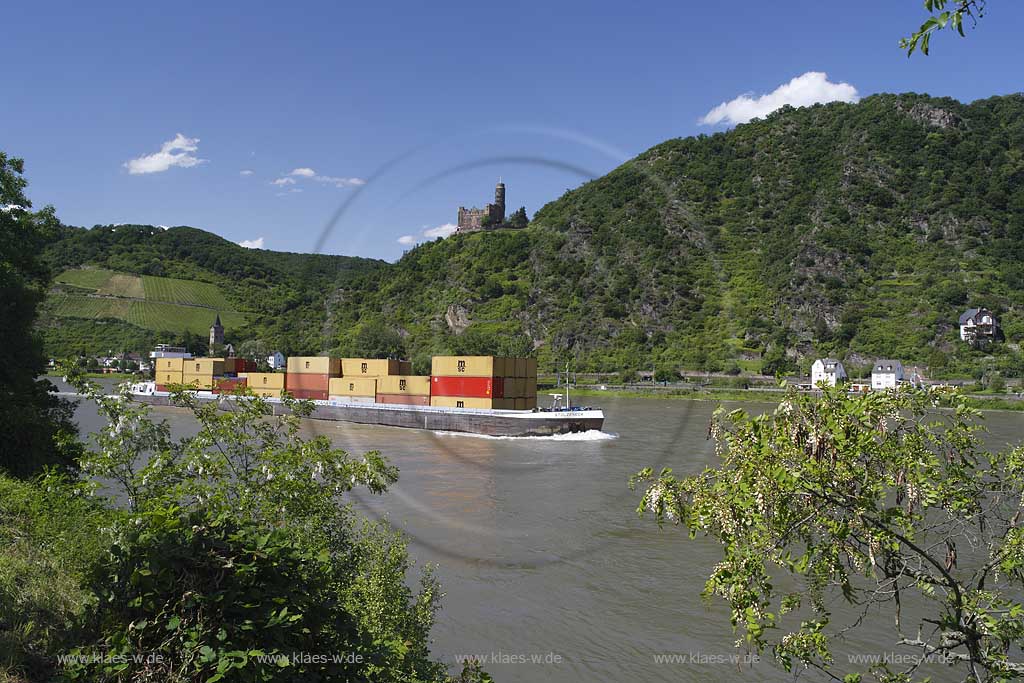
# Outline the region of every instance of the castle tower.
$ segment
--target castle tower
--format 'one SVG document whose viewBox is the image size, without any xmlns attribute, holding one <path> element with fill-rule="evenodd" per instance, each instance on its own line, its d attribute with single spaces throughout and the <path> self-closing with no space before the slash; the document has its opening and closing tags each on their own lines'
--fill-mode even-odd
<svg viewBox="0 0 1024 683">
<path fill-rule="evenodd" d="M 218 313 L 215 321 L 210 330 L 210 353 L 212 354 L 216 353 L 216 349 L 223 345 L 224 341 L 224 330 Z"/>
<path fill-rule="evenodd" d="M 499 221 L 503 222 L 505 218 L 505 185 L 499 178 L 495 191 L 495 205 L 500 215 L 498 217 Z"/>
</svg>

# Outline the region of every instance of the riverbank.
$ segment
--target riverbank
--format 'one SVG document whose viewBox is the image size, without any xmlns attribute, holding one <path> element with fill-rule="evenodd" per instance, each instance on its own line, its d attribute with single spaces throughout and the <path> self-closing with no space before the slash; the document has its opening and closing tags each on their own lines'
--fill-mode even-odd
<svg viewBox="0 0 1024 683">
<path fill-rule="evenodd" d="M 722 402 L 778 403 L 784 398 L 786 391 L 782 389 L 706 389 L 700 390 L 678 389 L 649 390 L 632 388 L 626 389 L 612 389 L 572 388 L 570 392 L 570 400 L 574 397 L 589 397 L 612 396 L 619 398 L 628 398 Z M 998 396 L 986 397 L 975 395 L 967 395 L 967 404 L 972 407 L 987 411 L 999 411 L 1024 412 L 1024 400 Z M 556 393 L 556 388 L 547 390 L 538 390 L 538 397 L 547 393 Z"/>
</svg>

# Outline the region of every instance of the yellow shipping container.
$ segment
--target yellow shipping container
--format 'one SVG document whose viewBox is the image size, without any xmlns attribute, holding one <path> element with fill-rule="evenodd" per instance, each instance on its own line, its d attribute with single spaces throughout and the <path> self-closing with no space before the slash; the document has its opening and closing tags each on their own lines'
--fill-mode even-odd
<svg viewBox="0 0 1024 683">
<path fill-rule="evenodd" d="M 174 372 L 181 373 L 183 369 L 184 358 L 158 358 L 156 361 L 156 372 Z"/>
<path fill-rule="evenodd" d="M 413 374 L 412 365 L 411 361 L 399 361 L 399 375 L 404 375 L 408 376 Z"/>
<path fill-rule="evenodd" d="M 525 398 L 515 398 L 515 410 L 527 410 L 526 404 L 527 405 Z"/>
<path fill-rule="evenodd" d="M 456 408 L 489 409 L 495 408 L 495 404 L 503 399 L 480 398 L 460 397 L 445 397 L 433 396 L 431 399 L 431 407 Z"/>
<path fill-rule="evenodd" d="M 526 360 L 526 371 L 525 378 L 532 378 L 536 381 L 538 369 L 537 363 L 537 359 L 529 356 Z"/>
<path fill-rule="evenodd" d="M 224 363 L 223 359 L 207 358 L 195 358 L 191 359 L 187 359 L 183 366 L 183 372 L 187 375 L 205 375 L 207 376 L 222 375 L 224 371 Z"/>
<path fill-rule="evenodd" d="M 251 388 L 253 394 L 263 397 L 272 398 L 279 398 L 284 387 L 280 388 Z"/>
<path fill-rule="evenodd" d="M 508 373 L 510 374 L 514 374 L 515 377 L 524 378 L 526 377 L 527 370 L 526 363 L 526 358 L 515 358 L 515 369 L 514 373 Z"/>
<path fill-rule="evenodd" d="M 328 386 L 328 394 L 331 396 L 356 396 L 375 397 L 377 390 L 378 379 L 374 378 L 352 377 L 342 377 L 340 378 L 330 378 Z"/>
<path fill-rule="evenodd" d="M 183 373 L 182 384 L 188 385 L 200 389 L 213 389 L 213 375 L 194 373 Z"/>
<path fill-rule="evenodd" d="M 432 376 L 439 376 L 497 377 L 502 376 L 505 365 L 503 359 L 490 356 L 433 356 L 432 361 Z"/>
<path fill-rule="evenodd" d="M 515 399 L 507 398 L 502 399 L 497 399 L 493 400 L 493 407 L 496 409 L 509 410 L 513 410 L 514 408 Z"/>
<path fill-rule="evenodd" d="M 239 378 L 246 378 L 248 387 L 255 389 L 264 389 L 273 390 L 275 394 L 280 392 L 285 386 L 285 379 L 286 375 L 283 373 L 239 373 Z"/>
<path fill-rule="evenodd" d="M 399 394 L 425 396 L 429 396 L 431 391 L 430 384 L 430 377 L 426 376 L 421 376 L 398 375 L 380 377 L 377 381 L 377 392 L 383 394 Z"/>
<path fill-rule="evenodd" d="M 529 397 L 525 399 L 526 403 L 526 410 L 536 410 L 537 406 L 537 400 L 536 396 L 531 398 Z"/>
<path fill-rule="evenodd" d="M 316 374 L 327 375 L 333 377 L 339 377 L 342 373 L 340 359 L 323 356 L 303 357 L 296 356 L 287 358 L 287 373 L 306 374 Z"/>
<path fill-rule="evenodd" d="M 349 377 L 377 377 L 403 374 L 400 361 L 393 359 L 344 358 L 341 361 L 342 376 Z"/>
<path fill-rule="evenodd" d="M 180 384 L 182 383 L 183 373 L 180 371 L 175 372 L 159 371 L 155 373 L 155 382 L 161 385 Z"/>
</svg>

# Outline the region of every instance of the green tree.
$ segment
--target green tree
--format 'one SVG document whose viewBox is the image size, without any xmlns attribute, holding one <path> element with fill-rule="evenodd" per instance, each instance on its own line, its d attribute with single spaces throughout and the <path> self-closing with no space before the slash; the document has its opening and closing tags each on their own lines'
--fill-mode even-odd
<svg viewBox="0 0 1024 683">
<path fill-rule="evenodd" d="M 523 228 L 527 226 L 529 222 L 525 207 L 521 207 L 510 214 L 506 222 L 510 226 L 516 228 Z"/>
<path fill-rule="evenodd" d="M 50 274 L 39 258 L 44 245 L 59 224 L 51 207 L 34 214 L 29 211 L 31 205 L 24 194 L 23 162 L 19 159 L 10 159 L 0 151 L 0 322 L 0 347 L 4 354 L 0 369 L 0 467 L 18 476 L 29 476 L 45 466 L 72 467 L 79 452 L 71 404 L 55 396 L 53 385 L 42 376 L 47 366 L 40 339 L 34 329 L 40 304 L 43 300 Z"/>
<path fill-rule="evenodd" d="M 375 319 L 370 319 L 357 325 L 355 332 L 347 342 L 343 342 L 342 347 L 344 355 L 351 357 L 380 358 L 403 358 L 406 352 L 404 340 L 396 330 L 382 321 Z"/>
<path fill-rule="evenodd" d="M 648 484 L 637 512 L 686 527 L 691 535 L 706 534 L 720 542 L 723 556 L 706 581 L 704 595 L 721 597 L 730 605 L 732 625 L 758 653 L 770 648 L 777 662 L 787 670 L 807 666 L 827 671 L 835 680 L 860 681 L 863 673 L 891 683 L 919 680 L 918 664 L 927 656 L 940 656 L 957 667 L 965 681 L 1002 681 L 1024 672 L 1024 663 L 1012 660 L 1024 635 L 1024 526 L 1020 525 L 1024 487 L 1024 449 L 985 454 L 979 439 L 978 413 L 956 394 L 911 391 L 877 392 L 857 398 L 829 388 L 819 400 L 793 391 L 773 413 L 751 418 L 742 411 L 716 412 L 711 429 L 722 462 L 694 477 L 678 478 L 669 470 L 640 472 L 630 482 Z M 836 664 L 832 652 L 844 627 L 833 622 L 837 599 L 847 603 L 855 627 L 867 614 L 885 614 L 893 620 L 892 643 L 920 657 L 906 669 L 881 662 L 866 671 Z M 952 410 L 937 420 L 934 410 L 944 404 Z"/>
<path fill-rule="evenodd" d="M 908 58 L 918 48 L 926 57 L 929 53 L 930 40 L 933 34 L 947 27 L 958 32 L 961 37 L 965 36 L 963 20 L 967 19 L 975 23 L 983 16 L 986 5 L 986 0 L 924 0 L 924 6 L 931 16 L 911 36 L 901 39 L 900 47 L 907 50 Z M 951 9 L 947 10 L 947 4 Z"/>
</svg>

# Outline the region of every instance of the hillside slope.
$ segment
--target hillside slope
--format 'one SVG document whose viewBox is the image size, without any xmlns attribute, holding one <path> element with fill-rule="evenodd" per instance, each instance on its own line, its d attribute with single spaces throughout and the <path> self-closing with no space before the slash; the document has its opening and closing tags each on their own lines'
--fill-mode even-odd
<svg viewBox="0 0 1024 683">
<path fill-rule="evenodd" d="M 182 227 L 160 234 L 135 227 L 139 243 L 122 242 L 97 264 L 127 272 L 243 283 L 223 288 L 242 310 L 258 312 L 246 333 L 294 350 L 358 352 L 367 348 L 401 348 L 413 358 L 439 352 L 519 352 L 533 348 L 547 367 L 574 358 L 578 368 L 609 371 L 655 367 L 721 370 L 764 367 L 769 372 L 805 365 L 817 354 L 838 355 L 857 365 L 883 355 L 931 366 L 934 372 L 974 372 L 985 363 L 1010 375 L 1022 374 L 1016 344 L 1024 334 L 1024 96 L 1013 95 L 970 103 L 911 94 L 871 96 L 856 104 L 836 103 L 781 111 L 723 133 L 667 141 L 541 208 L 527 230 L 458 235 L 415 247 L 393 265 L 357 259 L 253 252 L 212 257 L 208 246 L 220 238 Z M 1001 315 L 1008 343 L 996 348 L 989 359 L 957 342 L 956 318 L 967 306 L 986 306 Z M 76 233 L 47 252 L 59 263 L 94 262 L 98 256 L 82 254 L 80 244 L 106 240 L 119 230 L 104 228 L 98 237 Z"/>
<path fill-rule="evenodd" d="M 836 103 L 800 109 L 788 108 L 725 133 L 668 141 L 542 208 L 526 232 L 457 236 L 413 249 L 392 269 L 379 295 L 366 300 L 365 314 L 401 321 L 411 333 L 410 346 L 460 345 L 436 330 L 478 329 L 498 346 L 519 330 L 549 359 L 575 357 L 581 367 L 610 370 L 658 366 L 721 370 L 746 360 L 776 371 L 819 354 L 848 355 L 855 365 L 881 355 L 961 370 L 975 367 L 979 356 L 956 342 L 956 319 L 965 306 L 984 305 L 1000 313 L 1010 343 L 1024 336 L 1021 307 L 1024 280 L 1024 96 L 1012 95 L 966 104 L 919 95 L 877 95 L 855 104 Z M 1021 372 L 1012 345 L 998 348 L 996 362 L 1012 375 Z"/>
<path fill-rule="evenodd" d="M 51 355 L 119 349 L 142 350 L 157 342 L 200 344 L 216 312 L 221 312 L 231 342 L 261 339 L 266 345 L 290 353 L 319 351 L 334 332 L 327 327 L 329 314 L 324 295 L 343 285 L 370 288 L 385 262 L 354 257 L 298 254 L 246 249 L 213 234 L 190 227 L 164 229 L 151 226 L 123 225 L 84 228 L 66 227 L 45 252 L 44 259 L 56 276 L 40 324 Z"/>
</svg>

